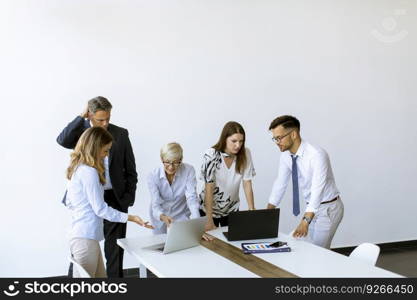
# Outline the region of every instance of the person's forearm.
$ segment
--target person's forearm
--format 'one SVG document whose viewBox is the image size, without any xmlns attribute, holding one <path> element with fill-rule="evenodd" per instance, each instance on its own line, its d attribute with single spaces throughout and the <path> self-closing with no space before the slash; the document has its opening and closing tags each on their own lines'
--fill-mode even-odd
<svg viewBox="0 0 417 300">
<path fill-rule="evenodd" d="M 316 213 L 311 212 L 307 212 L 304 214 L 304 218 L 305 217 L 312 219 L 314 218 L 315 214 Z"/>
<path fill-rule="evenodd" d="M 213 216 L 213 208 L 214 198 L 213 194 L 214 190 L 213 184 L 206 184 L 205 189 L 205 202 L 204 200 L 205 205 L 206 213 L 208 220 L 212 220 Z"/>
<path fill-rule="evenodd" d="M 164 216 L 164 211 L 162 205 L 162 203 L 157 200 L 156 201 L 153 197 L 151 200 L 151 208 L 150 212 L 155 219 L 160 220 L 160 218 L 163 214 Z"/>
<path fill-rule="evenodd" d="M 65 127 L 56 139 L 57 143 L 66 148 L 71 149 L 75 148 L 76 144 L 77 143 L 79 138 L 82 134 L 84 130 L 83 123 L 84 121 L 85 120 L 78 116 Z"/>
<path fill-rule="evenodd" d="M 205 198 L 205 205 L 207 218 L 210 220 L 213 216 L 213 196 L 212 192 L 211 194 L 206 193 Z"/>
<path fill-rule="evenodd" d="M 279 206 L 285 194 L 288 183 L 292 173 L 292 171 L 288 164 L 287 164 L 283 161 L 280 160 L 279 172 L 278 176 L 274 182 L 272 188 L 268 201 L 268 203 L 272 203 L 273 207 L 269 207 L 274 208 Z"/>
<path fill-rule="evenodd" d="M 248 208 L 251 210 L 255 209 L 254 202 L 254 198 L 252 186 L 251 182 L 244 182 L 244 190 L 246 198 L 248 204 Z"/>
<path fill-rule="evenodd" d="M 249 198 L 247 195 L 247 199 L 248 205 L 249 210 L 253 210 L 255 209 L 254 202 L 253 193 Z"/>
</svg>

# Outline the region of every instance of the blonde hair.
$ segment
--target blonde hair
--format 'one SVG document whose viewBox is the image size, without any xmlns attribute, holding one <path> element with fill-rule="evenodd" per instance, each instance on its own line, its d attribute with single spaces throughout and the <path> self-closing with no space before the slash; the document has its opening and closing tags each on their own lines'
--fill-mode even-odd
<svg viewBox="0 0 417 300">
<path fill-rule="evenodd" d="M 111 134 L 105 129 L 101 127 L 91 127 L 84 132 L 79 139 L 74 150 L 71 154 L 70 164 L 67 170 L 67 178 L 69 181 L 79 165 L 82 164 L 95 168 L 97 170 L 100 180 L 101 184 L 105 184 L 105 177 L 104 173 L 105 169 L 104 167 L 103 160 L 99 158 L 99 154 L 103 147 L 109 144 L 113 141 Z"/>
<path fill-rule="evenodd" d="M 183 150 L 180 144 L 175 142 L 173 142 L 165 145 L 161 148 L 160 152 L 160 156 L 162 160 L 178 161 L 182 160 L 183 156 Z"/>
</svg>

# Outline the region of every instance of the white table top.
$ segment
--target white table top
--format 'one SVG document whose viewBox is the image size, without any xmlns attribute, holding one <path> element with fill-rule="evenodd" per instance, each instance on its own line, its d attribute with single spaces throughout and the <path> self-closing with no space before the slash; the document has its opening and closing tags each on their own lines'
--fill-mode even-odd
<svg viewBox="0 0 417 300">
<path fill-rule="evenodd" d="M 200 245 L 195 247 L 168 254 L 152 249 L 152 246 L 163 242 L 166 235 L 158 235 L 133 238 L 119 239 L 118 244 L 137 259 L 158 277 L 187 277 L 192 278 L 197 277 L 214 278 L 260 277 L 255 274 Z M 228 242 L 222 233 L 227 230 L 227 226 L 208 232 L 213 236 L 234 246 L 240 248 L 241 242 L 257 242 L 261 241 L 270 242 L 278 240 L 286 241 L 291 248 L 292 252 L 252 254 L 260 258 L 300 277 L 403 277 L 395 273 L 376 267 L 367 264 L 337 253 L 314 245 L 305 241 L 297 240 L 280 232 L 278 238 L 246 241 Z"/>
<path fill-rule="evenodd" d="M 291 252 L 252 254 L 279 267 L 300 277 L 352 277 L 356 278 L 363 277 L 403 277 L 397 274 L 374 266 L 370 266 L 364 262 L 353 259 L 346 256 L 301 240 L 296 239 L 280 232 L 278 238 L 257 240 L 260 241 L 271 242 L 279 240 L 287 242 L 291 248 Z M 209 232 L 215 237 L 224 241 L 227 241 L 221 231 L 228 231 L 226 227 Z M 254 241 L 238 241 L 236 242 L 227 242 L 230 244 L 240 248 L 242 242 L 256 242 Z"/>
<path fill-rule="evenodd" d="M 195 247 L 167 254 L 163 254 L 161 251 L 150 249 L 150 246 L 161 243 L 165 240 L 166 234 L 161 235 L 148 236 L 141 238 L 131 238 L 119 239 L 117 243 L 130 254 L 134 256 L 143 265 L 158 277 L 181 278 L 203 278 L 201 277 L 210 278 L 227 277 L 231 278 L 244 277 L 260 277 L 255 274 L 245 269 L 223 257 L 200 245 Z"/>
</svg>

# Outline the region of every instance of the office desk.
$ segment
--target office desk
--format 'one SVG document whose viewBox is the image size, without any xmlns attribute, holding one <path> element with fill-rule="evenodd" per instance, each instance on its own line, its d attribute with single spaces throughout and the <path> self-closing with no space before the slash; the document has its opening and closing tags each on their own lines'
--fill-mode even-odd
<svg viewBox="0 0 417 300">
<path fill-rule="evenodd" d="M 151 246 L 164 242 L 166 235 L 156 235 L 133 238 L 118 239 L 117 243 L 128 253 L 136 258 L 140 264 L 141 278 L 146 274 L 146 268 L 159 277 L 197 277 L 214 278 L 259 277 L 258 275 L 206 248 L 201 245 L 169 254 L 163 254 Z M 307 242 L 295 239 L 280 232 L 278 238 L 246 241 L 228 242 L 222 233 L 227 230 L 227 226 L 208 232 L 213 236 L 231 245 L 240 248 L 241 242 L 257 242 L 261 241 L 270 242 L 278 240 L 286 241 L 291 248 L 292 252 L 251 254 L 299 277 L 403 277 L 397 274 L 350 258 L 332 251 L 319 247 Z"/>
</svg>

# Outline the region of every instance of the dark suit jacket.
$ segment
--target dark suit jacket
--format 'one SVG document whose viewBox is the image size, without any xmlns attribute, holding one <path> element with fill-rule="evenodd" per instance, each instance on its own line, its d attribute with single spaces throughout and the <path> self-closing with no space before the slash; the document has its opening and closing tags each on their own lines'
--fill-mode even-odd
<svg viewBox="0 0 417 300">
<path fill-rule="evenodd" d="M 109 170 L 112 186 L 118 202 L 116 205 L 108 204 L 117 209 L 121 209 L 126 212 L 128 207 L 134 205 L 137 181 L 137 175 L 134 155 L 127 131 L 128 130 L 109 123 L 108 130 L 113 135 L 113 143 L 109 155 Z M 74 149 L 79 138 L 86 129 L 90 128 L 90 121 L 78 116 L 64 128 L 57 138 L 57 142 L 62 146 L 69 149 Z"/>
</svg>

